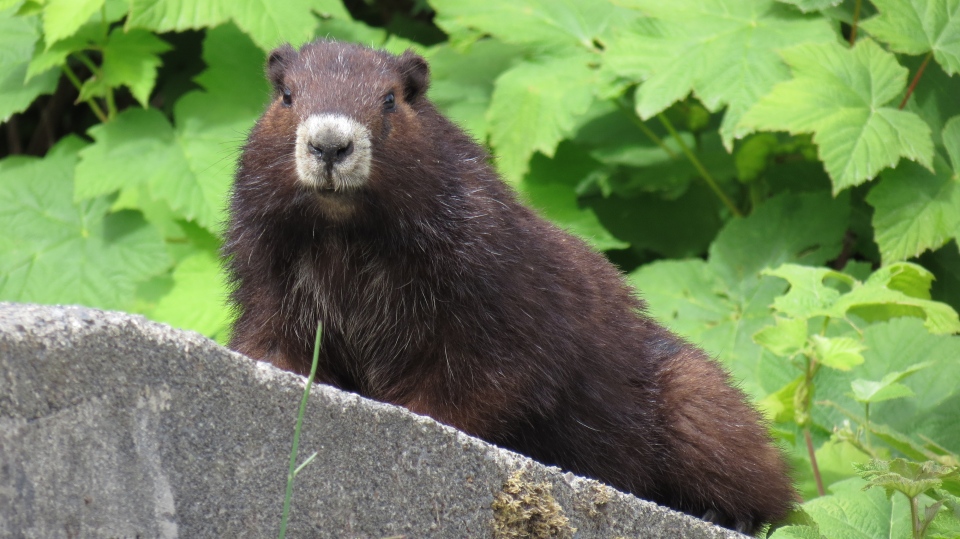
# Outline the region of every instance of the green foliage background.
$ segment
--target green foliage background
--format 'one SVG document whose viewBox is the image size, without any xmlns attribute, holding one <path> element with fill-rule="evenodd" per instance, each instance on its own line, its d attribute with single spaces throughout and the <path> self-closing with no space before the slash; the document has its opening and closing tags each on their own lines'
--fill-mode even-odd
<svg viewBox="0 0 960 539">
<path fill-rule="evenodd" d="M 0 300 L 80 304 L 139 313 L 226 342 L 230 317 L 218 254 L 227 194 L 240 145 L 270 96 L 261 71 L 267 51 L 285 41 L 298 45 L 321 35 L 398 51 L 413 48 L 431 61 L 433 102 L 492 150 L 502 175 L 531 206 L 594 245 L 625 271 L 659 319 L 720 359 L 769 417 L 775 434 L 791 457 L 806 511 L 774 534 L 779 537 L 911 537 L 908 501 L 876 490 L 865 492 L 852 464 L 900 456 L 956 468 L 960 437 L 960 251 L 960 0 L 431 0 L 427 1 L 313 0 L 210 2 L 198 0 L 0 0 L 0 115 L 6 134 L 0 161 Z M 922 503 L 937 504 L 927 537 L 960 537 L 955 476 L 924 490 Z M 819 495 L 810 452 L 814 452 L 826 495 Z"/>
</svg>

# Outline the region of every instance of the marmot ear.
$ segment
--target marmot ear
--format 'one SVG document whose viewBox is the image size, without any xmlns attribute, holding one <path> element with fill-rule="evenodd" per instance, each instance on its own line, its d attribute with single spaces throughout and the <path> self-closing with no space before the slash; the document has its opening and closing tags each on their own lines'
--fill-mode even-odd
<svg viewBox="0 0 960 539">
<path fill-rule="evenodd" d="M 284 76 L 287 68 L 296 58 L 298 54 L 290 44 L 284 44 L 270 53 L 266 66 L 266 74 L 268 79 L 276 91 L 280 91 L 284 83 Z"/>
<path fill-rule="evenodd" d="M 429 84 L 429 67 L 425 59 L 412 51 L 408 49 L 399 58 L 400 65 L 399 69 L 404 81 L 404 97 L 406 101 L 411 102 L 425 94 Z"/>
</svg>

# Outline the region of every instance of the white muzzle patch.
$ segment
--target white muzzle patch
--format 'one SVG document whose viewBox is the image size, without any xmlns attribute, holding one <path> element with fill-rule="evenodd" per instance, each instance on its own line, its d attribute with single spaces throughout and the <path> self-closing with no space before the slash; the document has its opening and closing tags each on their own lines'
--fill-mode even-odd
<svg viewBox="0 0 960 539">
<path fill-rule="evenodd" d="M 299 181 L 314 188 L 341 191 L 359 187 L 365 184 L 369 178 L 372 153 L 372 147 L 369 130 L 365 126 L 350 118 L 339 114 L 316 114 L 310 116 L 300 124 L 297 130 L 296 153 L 296 162 Z"/>
</svg>

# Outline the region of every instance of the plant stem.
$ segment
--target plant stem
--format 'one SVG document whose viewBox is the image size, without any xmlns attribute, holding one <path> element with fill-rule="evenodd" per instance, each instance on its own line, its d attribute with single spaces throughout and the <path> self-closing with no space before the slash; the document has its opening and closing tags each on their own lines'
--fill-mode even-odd
<svg viewBox="0 0 960 539">
<path fill-rule="evenodd" d="M 90 107 L 99 120 L 104 123 L 108 122 L 108 118 L 99 105 L 92 99 L 86 99 L 85 101 Z M 79 79 L 70 67 L 66 64 L 64 64 L 63 69 L 66 76 L 79 92 L 81 88 L 82 84 Z"/>
<path fill-rule="evenodd" d="M 850 47 L 854 46 L 856 40 L 859 17 L 860 16 L 861 2 L 863 0 L 856 0 L 854 10 L 852 25 L 849 41 Z"/>
<path fill-rule="evenodd" d="M 814 476 L 819 496 L 825 496 L 825 491 L 821 475 L 819 469 L 811 436 L 809 426 L 805 426 L 803 431 L 806 445 L 811 462 L 812 469 Z"/>
<path fill-rule="evenodd" d="M 289 466 L 286 490 L 278 539 L 283 539 L 285 535 L 292 496 L 293 482 L 294 478 L 300 469 L 296 466 L 296 462 L 302 423 L 311 388 L 316 372 L 322 335 L 322 324 L 318 324 L 312 361 L 311 369 L 301 401 L 295 428 Z M 313 459 L 315 453 L 303 464 L 305 465 Z"/>
<path fill-rule="evenodd" d="M 117 114 L 117 108 L 115 103 L 114 94 L 114 88 L 108 88 L 105 100 L 106 100 L 108 118 L 111 119 L 115 118 Z"/>
<path fill-rule="evenodd" d="M 82 52 L 79 52 L 74 54 L 91 72 L 96 78 L 103 78 L 103 71 L 101 67 L 96 65 L 87 55 Z M 116 116 L 117 112 L 116 103 L 115 105 L 113 88 L 108 87 L 106 91 L 105 100 L 107 107 L 107 111 L 106 115 L 108 120 L 112 120 Z"/>
<path fill-rule="evenodd" d="M 809 427 L 810 419 L 810 410 L 814 388 L 813 379 L 818 369 L 819 365 L 818 361 L 814 358 L 808 357 L 806 366 L 804 383 L 806 390 L 804 397 L 799 404 L 802 408 L 800 416 L 802 419 L 802 423 L 805 441 L 810 459 L 812 471 L 816 482 L 818 494 L 822 496 L 826 495 L 816 456 Z M 826 318 L 821 335 L 825 332 L 830 318 Z"/>
<path fill-rule="evenodd" d="M 922 534 L 920 528 L 918 500 L 916 496 L 910 498 L 911 521 L 912 535 L 914 539 L 922 539 Z"/>
<path fill-rule="evenodd" d="M 101 6 L 101 25 L 103 32 L 103 36 L 105 42 L 109 35 L 109 23 L 107 20 L 106 5 L 105 1 Z"/>
<path fill-rule="evenodd" d="M 616 101 L 621 110 L 625 112 L 632 122 L 652 141 L 660 148 L 664 150 L 672 160 L 680 156 L 667 146 L 665 142 L 650 129 L 637 115 L 635 111 L 620 100 Z"/>
<path fill-rule="evenodd" d="M 679 134 L 666 116 L 662 113 L 656 115 L 661 122 L 678 144 L 683 152 L 700 174 L 703 179 L 735 217 L 744 217 L 740 211 L 721 189 L 714 179 L 690 149 L 683 141 Z"/>
<path fill-rule="evenodd" d="M 870 403 L 866 401 L 865 406 L 865 416 L 864 429 L 865 445 L 870 455 L 873 455 L 870 438 Z"/>
<path fill-rule="evenodd" d="M 927 65 L 932 57 L 933 53 L 932 51 L 927 54 L 919 68 L 898 108 L 901 110 L 905 107 L 910 97 L 914 91 Z"/>
<path fill-rule="evenodd" d="M 102 71 L 87 55 L 82 52 L 77 52 L 72 54 L 87 67 L 94 76 L 98 77 L 102 77 Z"/>
</svg>

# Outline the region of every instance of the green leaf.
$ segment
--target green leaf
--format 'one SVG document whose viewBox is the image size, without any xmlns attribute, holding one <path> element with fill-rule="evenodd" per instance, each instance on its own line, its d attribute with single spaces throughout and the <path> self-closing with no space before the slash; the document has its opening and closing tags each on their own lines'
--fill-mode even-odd
<svg viewBox="0 0 960 539">
<path fill-rule="evenodd" d="M 552 160 L 539 156 L 534 157 L 529 173 L 518 186 L 518 190 L 528 203 L 542 215 L 563 228 L 579 236 L 598 250 L 621 249 L 630 245 L 615 238 L 598 220 L 596 215 L 592 209 L 579 207 L 576 185 L 592 171 L 594 165 L 598 165 L 585 152 L 572 149 L 560 153 Z"/>
<path fill-rule="evenodd" d="M 716 195 L 704 184 L 692 184 L 680 197 L 664 200 L 662 193 L 634 193 L 621 195 L 622 186 L 612 180 L 614 193 L 606 197 L 594 196 L 585 198 L 584 202 L 596 212 L 602 224 L 617 237 L 629 243 L 634 250 L 648 250 L 668 258 L 683 258 L 700 256 L 705 253 L 723 224 Z M 660 186 L 639 182 L 645 178 L 637 177 L 637 184 L 648 188 Z M 645 170 L 635 175 L 640 176 L 654 175 L 653 170 L 644 175 Z"/>
<path fill-rule="evenodd" d="M 820 11 L 840 4 L 843 0 L 777 0 L 779 1 L 797 6 L 802 12 L 807 13 L 815 11 Z"/>
<path fill-rule="evenodd" d="M 509 181 L 517 182 L 528 169 L 528 161 L 537 150 L 552 158 L 557 144 L 572 133 L 579 117 L 587 111 L 593 100 L 593 84 L 596 73 L 587 66 L 588 57 L 580 55 L 549 60 L 539 63 L 521 62 L 502 74 L 497 80 L 487 118 L 491 127 L 490 141 L 495 151 L 498 168 Z"/>
<path fill-rule="evenodd" d="M 155 109 L 127 109 L 112 122 L 94 127 L 89 132 L 96 142 L 81 153 L 76 196 L 80 199 L 142 184 L 147 185 L 152 196 L 165 201 L 181 217 L 216 233 L 224 220 L 223 213 L 235 163 L 244 133 L 250 129 L 262 109 L 262 101 L 268 93 L 261 71 L 264 54 L 231 24 L 207 31 L 202 58 L 211 66 L 196 79 L 206 90 L 197 90 L 184 95 L 174 106 L 175 128 Z M 237 87 L 246 88 L 244 92 L 236 92 Z"/>
<path fill-rule="evenodd" d="M 825 537 L 820 534 L 819 527 L 799 525 L 791 525 L 782 527 L 776 529 L 773 534 L 769 536 L 769 539 L 821 539 Z"/>
<path fill-rule="evenodd" d="M 519 53 L 517 47 L 494 40 L 483 40 L 472 44 L 466 50 L 460 51 L 444 43 L 427 51 L 427 57 L 430 63 L 431 79 L 429 97 L 445 115 L 480 141 L 486 141 L 488 130 L 486 115 L 494 89 L 494 80 L 517 60 Z"/>
<path fill-rule="evenodd" d="M 878 486 L 884 488 L 888 494 L 894 490 L 902 493 L 909 498 L 915 498 L 928 491 L 941 486 L 943 479 L 960 477 L 960 469 L 944 466 L 932 461 L 927 461 L 922 463 L 912 462 L 902 458 L 898 458 L 891 461 L 879 460 L 875 459 L 865 465 L 857 465 L 857 469 L 862 477 L 868 481 L 867 489 Z"/>
<path fill-rule="evenodd" d="M 786 318 L 777 320 L 776 325 L 766 327 L 754 334 L 753 338 L 755 342 L 779 356 L 784 356 L 788 357 L 798 353 L 805 347 L 807 340 L 808 326 L 806 318 Z"/>
<path fill-rule="evenodd" d="M 97 23 L 87 23 L 79 28 L 75 33 L 51 45 L 39 43 L 35 52 L 30 61 L 26 76 L 28 81 L 34 77 L 55 67 L 62 67 L 66 62 L 69 55 L 75 52 L 83 51 L 93 46 L 101 38 L 103 30 L 101 25 Z"/>
<path fill-rule="evenodd" d="M 861 489 L 866 483 L 858 477 L 830 485 L 830 495 L 811 500 L 803 504 L 803 508 L 819 525 L 820 533 L 829 538 L 866 539 L 910 537 L 910 509 L 906 499 L 901 497 L 888 498 L 881 490 L 871 490 L 864 493 Z"/>
<path fill-rule="evenodd" d="M 827 268 L 803 266 L 792 264 L 786 264 L 774 269 L 763 271 L 765 275 L 781 277 L 790 283 L 790 290 L 784 295 L 775 300 L 773 306 L 779 313 L 796 318 L 808 319 L 813 317 L 826 315 L 841 296 L 841 292 L 835 288 L 828 286 L 823 282 L 829 277 L 852 286 L 854 279 L 847 275 Z"/>
<path fill-rule="evenodd" d="M 795 421 L 797 400 L 796 395 L 800 387 L 805 384 L 805 375 L 800 375 L 792 381 L 776 391 L 772 392 L 757 403 L 758 408 L 763 412 L 765 417 L 771 422 L 780 423 Z"/>
<path fill-rule="evenodd" d="M 657 0 L 625 0 L 623 4 L 638 9 L 658 22 L 657 34 L 649 35 L 646 43 L 636 49 L 635 54 L 644 56 L 633 61 L 650 67 L 636 93 L 637 114 L 644 119 L 650 118 L 693 92 L 709 111 L 714 112 L 727 107 L 720 130 L 727 150 L 732 149 L 733 139 L 746 133 L 738 124 L 744 112 L 779 82 L 789 78 L 789 72 L 777 52 L 782 49 L 803 43 L 835 40 L 835 33 L 825 19 L 805 17 L 773 0 L 758 0 L 747 2 L 733 2 L 725 0 L 687 0 L 668 2 Z M 629 37 L 635 43 L 640 40 L 635 37 Z"/>
<path fill-rule="evenodd" d="M 126 27 L 142 27 L 159 32 L 178 31 L 214 27 L 231 19 L 249 35 L 262 50 L 269 50 L 285 42 L 300 45 L 312 37 L 317 24 L 314 12 L 349 19 L 349 15 L 340 1 L 332 0 L 287 0 L 279 2 L 268 0 L 131 0 L 131 10 Z"/>
<path fill-rule="evenodd" d="M 935 174 L 913 163 L 901 163 L 897 168 L 882 172 L 880 180 L 867 196 L 867 201 L 874 207 L 873 224 L 875 231 L 875 239 L 880 249 L 883 262 L 887 264 L 918 256 L 925 251 L 938 249 L 952 239 L 960 236 L 960 179 L 939 156 L 934 161 Z"/>
<path fill-rule="evenodd" d="M 670 328 L 697 344 L 735 370 L 745 391 L 759 397 L 781 388 L 792 380 L 793 375 L 752 339 L 764 327 L 776 323 L 769 306 L 785 290 L 781 280 L 760 275 L 762 269 L 785 262 L 801 260 L 813 264 L 820 264 L 839 254 L 849 211 L 847 200 L 836 200 L 821 194 L 782 195 L 769 200 L 757 208 L 751 216 L 728 222 L 711 247 L 709 260 L 660 261 L 645 265 L 630 274 L 629 279 L 646 299 L 651 313 Z"/>
<path fill-rule="evenodd" d="M 960 116 L 955 116 L 946 122 L 942 135 L 943 144 L 948 154 L 955 175 L 960 175 Z"/>
<path fill-rule="evenodd" d="M 591 0 L 489 0 L 485 2 L 468 2 L 457 0 L 429 0 L 436 12 L 436 24 L 450 35 L 468 35 L 477 32 L 488 33 L 507 43 L 536 44 L 548 46 L 552 48 L 577 45 L 591 50 L 595 48 L 593 40 L 625 15 L 622 10 L 607 2 L 598 2 Z"/>
<path fill-rule="evenodd" d="M 692 182 L 698 182 L 705 185 L 698 170 L 681 151 L 676 136 L 663 139 L 663 148 L 649 140 L 638 143 L 628 140 L 612 141 L 593 151 L 593 156 L 602 162 L 622 167 L 617 174 L 612 175 L 609 181 L 612 192 L 632 199 L 641 193 L 660 193 L 662 198 L 673 200 L 687 191 Z M 734 161 L 724 148 L 719 133 L 708 132 L 697 137 L 687 132 L 680 132 L 679 137 L 693 152 L 702 165 L 721 183 L 736 175 Z"/>
<path fill-rule="evenodd" d="M 142 106 L 146 107 L 157 77 L 157 70 L 161 64 L 159 54 L 170 49 L 169 45 L 151 32 L 141 29 L 132 29 L 127 32 L 120 28 L 115 28 L 103 48 L 102 77 L 90 79 L 81 89 L 79 100 L 85 100 L 92 96 L 105 96 L 112 89 L 122 85 L 128 87 L 133 95 Z"/>
<path fill-rule="evenodd" d="M 772 198 L 757 208 L 750 217 L 730 221 L 717 238 L 710 250 L 711 261 L 718 263 L 717 267 L 731 285 L 751 287 L 763 269 L 777 267 L 788 261 L 808 265 L 820 265 L 837 256 L 841 248 L 841 242 L 850 214 L 849 200 L 845 197 L 832 198 L 825 192 L 796 195 L 785 194 Z"/>
<path fill-rule="evenodd" d="M 108 213 L 109 199 L 100 197 L 74 205 L 72 198 L 74 169 L 78 144 L 76 139 L 68 138 L 52 150 L 45 159 L 15 157 L 0 161 L 0 229 L 4 230 L 4 237 L 0 242 L 0 298 L 11 301 L 50 303 L 75 303 L 104 308 L 124 308 L 132 303 L 136 284 L 165 270 L 169 264 L 165 247 L 158 233 L 144 222 L 139 213 L 131 211 Z"/>
<path fill-rule="evenodd" d="M 859 402 L 882 402 L 882 401 L 914 396 L 914 392 L 908 387 L 899 383 L 886 383 L 857 379 L 850 383 L 854 397 Z"/>
<path fill-rule="evenodd" d="M 225 334 L 229 328 L 231 316 L 227 306 L 228 286 L 216 253 L 204 250 L 185 259 L 178 264 L 173 273 L 174 285 L 171 291 L 161 299 L 154 310 L 148 314 L 152 319 L 184 329 L 193 330 L 225 343 Z"/>
<path fill-rule="evenodd" d="M 901 53 L 917 55 L 933 51 L 935 58 L 949 75 L 960 72 L 960 4 L 955 0 L 874 0 L 874 4 L 879 11 L 879 15 L 861 23 L 861 26 L 875 38 L 888 44 L 891 50 Z"/>
<path fill-rule="evenodd" d="M 870 39 L 858 41 L 854 49 L 847 49 L 836 43 L 802 45 L 783 51 L 782 55 L 793 71 L 794 79 L 778 84 L 743 116 L 742 126 L 750 130 L 784 130 L 793 133 L 814 133 L 813 140 L 818 146 L 820 157 L 833 181 L 835 193 L 873 178 L 881 169 L 896 166 L 902 155 L 932 170 L 933 148 L 930 129 L 916 114 L 885 106 L 902 92 L 906 84 L 907 70 L 899 65 L 893 55 L 884 51 Z"/>
<path fill-rule="evenodd" d="M 953 97 L 960 94 L 960 77 L 947 75 L 937 62 L 928 62 L 923 72 L 920 83 L 916 86 L 904 109 L 919 114 L 931 128 L 935 145 L 943 146 L 941 134 L 948 119 L 960 115 L 960 101 Z M 901 63 L 909 69 L 911 73 L 916 73 L 923 64 L 924 57 L 917 57 L 901 56 Z"/>
<path fill-rule="evenodd" d="M 865 331 L 864 342 L 868 349 L 865 354 L 867 362 L 856 371 L 856 378 L 871 380 L 880 380 L 893 374 L 893 381 L 902 382 L 913 390 L 917 396 L 906 403 L 897 403 L 877 410 L 889 425 L 909 433 L 914 431 L 918 419 L 928 416 L 932 410 L 940 406 L 960 391 L 956 382 L 960 377 L 960 337 L 935 336 L 924 330 L 919 320 L 910 318 L 900 318 L 885 323 L 872 325 Z M 927 432 L 927 436 L 939 437 L 932 432 Z M 926 369 L 927 362 L 934 363 Z M 899 374 L 905 374 L 900 378 L 895 377 Z"/>
<path fill-rule="evenodd" d="M 193 0 L 131 0 L 131 10 L 126 24 L 127 28 L 142 27 L 160 32 L 175 31 L 180 32 L 190 29 L 198 29 L 217 26 L 228 19 L 228 14 L 222 0 L 205 1 Z"/>
<path fill-rule="evenodd" d="M 58 41 L 72 35 L 98 11 L 104 4 L 106 0 L 47 0 L 44 7 L 43 16 L 43 24 L 45 40 L 48 47 Z"/>
<path fill-rule="evenodd" d="M 883 267 L 874 272 L 862 286 L 856 286 L 848 293 L 841 297 L 833 307 L 832 314 L 837 317 L 841 313 L 851 312 L 868 320 L 884 320 L 898 316 L 918 316 L 925 319 L 925 325 L 930 332 L 936 334 L 947 334 L 960 332 L 960 323 L 957 312 L 947 305 L 942 303 L 920 298 L 915 295 L 909 295 L 898 289 L 897 282 L 904 279 L 915 283 L 932 280 L 932 274 L 921 266 L 904 262 L 900 262 Z"/>
<path fill-rule="evenodd" d="M 905 370 L 889 373 L 878 382 L 860 379 L 856 379 L 851 382 L 851 386 L 855 400 L 862 403 L 870 403 L 908 396 L 913 396 L 914 392 L 908 387 L 898 382 L 903 379 L 934 364 L 931 361 L 916 364 Z"/>
<path fill-rule="evenodd" d="M 767 167 L 771 157 L 780 144 L 777 137 L 770 133 L 761 133 L 747 138 L 735 151 L 735 161 L 738 173 L 738 178 L 743 183 L 749 183 L 757 179 Z"/>
<path fill-rule="evenodd" d="M 855 464 L 869 462 L 870 457 L 850 442 L 833 437 L 816 449 L 816 456 L 822 479 L 825 485 L 830 485 L 856 476 Z M 817 495 L 811 494 L 808 499 Z M 813 488 L 816 489 L 814 480 Z"/>
<path fill-rule="evenodd" d="M 29 64 L 40 34 L 36 17 L 22 17 L 14 15 L 14 9 L 0 11 L 0 123 L 4 123 L 14 114 L 25 110 L 39 95 L 53 93 L 59 76 L 59 71 L 50 71 L 40 76 L 31 78 L 28 83 L 26 78 Z"/>
<path fill-rule="evenodd" d="M 848 337 L 825 337 L 818 335 L 812 335 L 812 340 L 816 356 L 820 363 L 828 367 L 839 370 L 848 371 L 865 361 L 861 354 L 866 349 L 859 340 Z"/>
<path fill-rule="evenodd" d="M 164 184 L 179 183 L 191 173 L 185 156 L 176 142 L 173 128 L 159 110 L 130 108 L 122 112 L 111 122 L 94 126 L 87 132 L 96 142 L 80 151 L 80 161 L 77 165 L 74 198 L 77 201 L 109 194 L 122 188 L 131 188 L 141 184 L 158 185 L 162 189 Z"/>
<path fill-rule="evenodd" d="M 776 299 L 773 306 L 779 313 L 798 318 L 809 318 L 820 316 L 843 319 L 850 313 L 869 320 L 883 320 L 899 316 L 917 316 L 925 319 L 928 329 L 934 333 L 952 333 L 960 331 L 960 321 L 956 312 L 949 305 L 929 300 L 929 289 L 933 274 L 917 264 L 901 262 L 880 268 L 863 283 L 856 281 L 850 276 L 824 268 L 807 267 L 788 264 L 764 273 L 782 278 L 790 282 L 791 288 L 788 293 Z M 843 293 L 824 284 L 826 278 L 832 278 L 851 286 L 850 292 Z"/>
<path fill-rule="evenodd" d="M 217 233 L 225 220 L 224 211 L 235 167 L 245 136 L 259 117 L 270 94 L 262 70 L 266 57 L 249 38 L 232 25 L 225 25 L 207 31 L 204 43 L 203 58 L 209 67 L 195 79 L 205 90 L 191 92 L 180 99 L 174 108 L 177 141 L 188 163 L 194 179 L 180 184 L 173 182 L 161 185 L 167 189 L 161 196 L 170 199 L 174 209 L 183 208 L 185 217 L 192 219 L 211 232 Z M 236 88 L 245 88 L 240 93 Z"/>
</svg>

